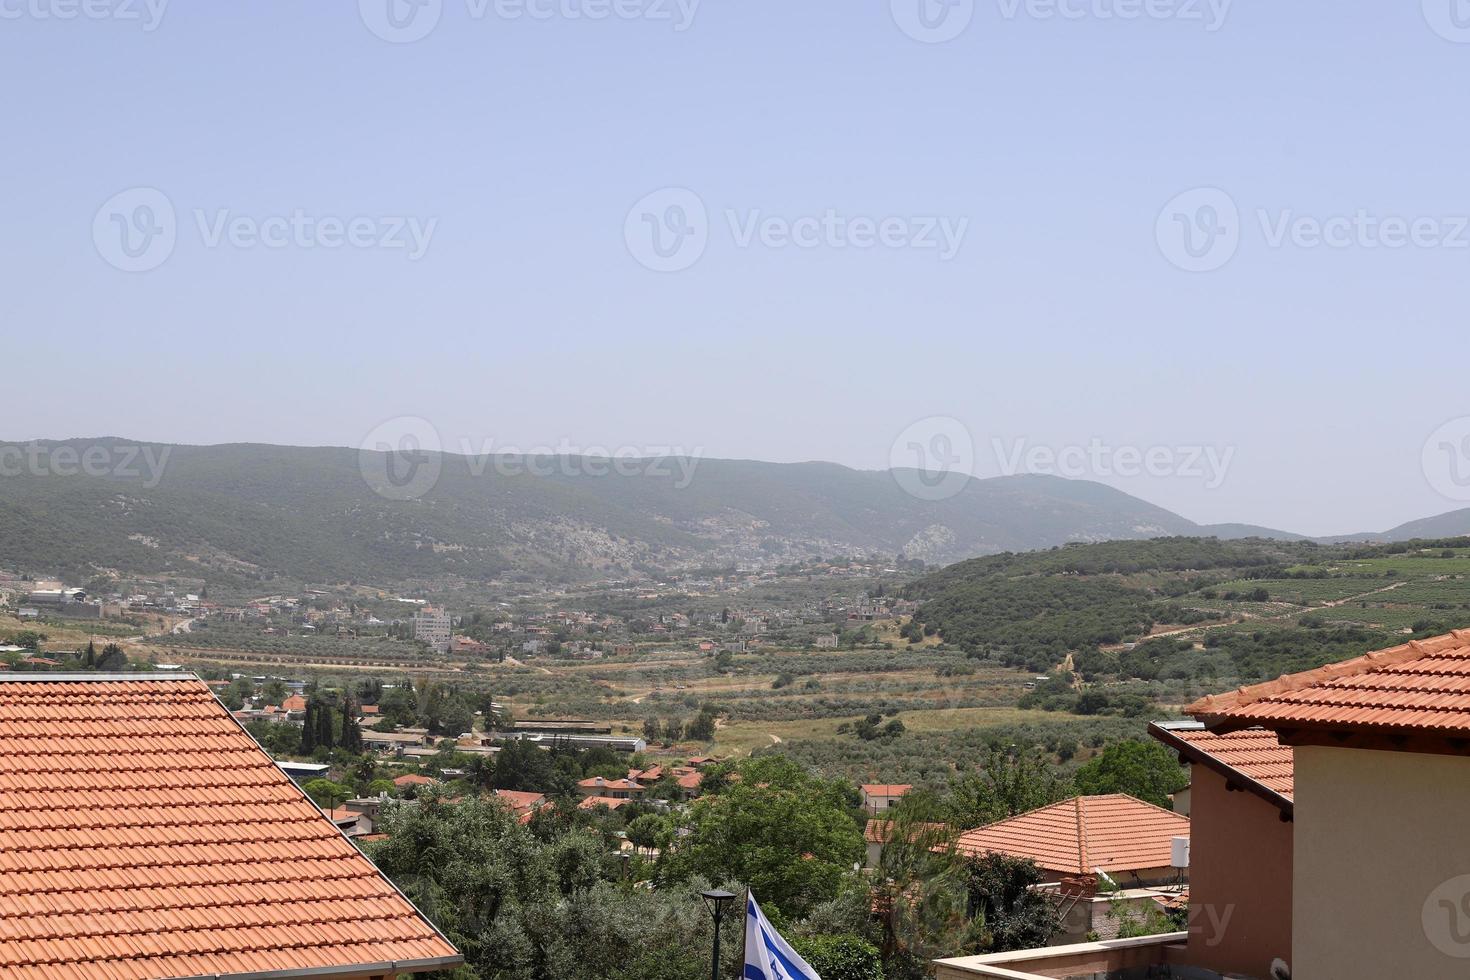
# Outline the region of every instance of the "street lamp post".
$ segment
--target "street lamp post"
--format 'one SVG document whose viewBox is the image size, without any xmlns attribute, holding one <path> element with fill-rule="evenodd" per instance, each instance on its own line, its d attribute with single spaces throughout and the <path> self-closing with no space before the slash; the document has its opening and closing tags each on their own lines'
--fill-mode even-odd
<svg viewBox="0 0 1470 980">
<path fill-rule="evenodd" d="M 720 927 L 726 908 L 737 898 L 734 894 L 721 890 L 711 890 L 700 893 L 709 906 L 714 922 L 713 956 L 712 963 L 712 980 L 719 980 L 720 974 Z"/>
</svg>

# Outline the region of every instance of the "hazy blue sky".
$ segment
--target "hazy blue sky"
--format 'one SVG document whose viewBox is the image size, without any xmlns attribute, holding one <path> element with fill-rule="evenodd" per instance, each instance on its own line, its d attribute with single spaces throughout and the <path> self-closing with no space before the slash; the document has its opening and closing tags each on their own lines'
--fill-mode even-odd
<svg viewBox="0 0 1470 980">
<path fill-rule="evenodd" d="M 995 473 L 1021 450 L 1103 446 L 1102 459 L 1169 446 L 1180 473 L 1105 480 L 1200 521 L 1244 520 L 1320 534 L 1379 527 L 1467 505 L 1470 433 L 1470 401 L 1462 379 L 1470 276 L 1470 133 L 1462 100 L 1470 78 L 1470 19 L 1454 19 L 1453 0 L 1393 3 L 1242 0 L 982 0 L 948 10 L 930 0 L 654 0 L 431 0 L 409 21 L 407 0 L 348 2 L 171 3 L 160 12 L 133 0 L 0 0 L 0 79 L 5 85 L 0 313 L 8 365 L 0 438 L 120 435 L 147 440 L 353 445 L 397 415 L 429 419 L 446 446 L 681 447 L 714 456 L 888 465 L 907 426 L 924 446 L 959 422 L 974 445 L 977 472 Z M 813 247 L 782 246 L 781 225 L 750 233 L 752 220 L 824 218 Z M 652 251 L 645 218 L 697 231 L 669 260 Z M 249 236 L 297 213 L 312 223 L 268 248 Z M 1218 481 L 1187 465 L 1192 446 L 1230 461 Z M 852 218 L 889 222 L 889 244 L 852 248 L 874 232 Z M 326 247 L 348 219 L 361 217 L 357 243 Z"/>
</svg>

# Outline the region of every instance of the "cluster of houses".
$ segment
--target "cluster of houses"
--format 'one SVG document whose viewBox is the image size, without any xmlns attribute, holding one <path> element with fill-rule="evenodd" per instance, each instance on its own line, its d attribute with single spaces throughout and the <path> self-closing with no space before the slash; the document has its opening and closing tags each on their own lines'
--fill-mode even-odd
<svg viewBox="0 0 1470 980">
<path fill-rule="evenodd" d="M 1188 764 L 1192 781 L 1170 811 L 1120 795 L 1070 799 L 946 838 L 964 854 L 1008 854 L 1033 860 L 1065 924 L 1057 945 L 935 961 L 936 980 L 1153 977 L 1274 980 L 1459 980 L 1470 960 L 1470 847 L 1464 842 L 1463 817 L 1470 809 L 1470 630 L 1463 630 L 1200 700 L 1186 710 L 1194 721 L 1154 724 L 1150 733 Z M 183 674 L 99 675 L 30 674 L 0 678 L 0 836 L 0 906 L 20 911 L 0 933 L 0 975 L 30 980 L 64 977 L 256 977 L 361 980 L 455 968 L 457 950 L 347 840 L 347 833 L 371 836 L 381 800 L 353 800 L 321 813 L 249 736 L 202 682 Z M 590 807 L 624 805 L 674 776 L 697 788 L 704 759 L 585 782 L 578 788 Z M 891 841 L 891 812 L 910 787 L 876 783 L 862 788 L 876 864 Z M 1111 939 L 1108 922 L 1153 912 L 1180 915 L 1187 929 Z M 536 794 L 500 794 L 524 820 L 546 803 Z M 407 793 L 433 781 L 428 776 L 404 776 L 399 787 Z"/>
<path fill-rule="evenodd" d="M 685 766 L 654 766 L 645 770 L 629 770 L 625 778 L 609 779 L 598 776 L 580 781 L 577 786 L 581 798 L 580 809 L 593 809 L 603 806 L 613 811 L 628 803 L 647 799 L 655 786 L 666 780 L 670 781 L 675 789 L 674 802 L 689 802 L 698 797 L 703 780 L 703 769 L 717 760 L 707 757 L 691 759 Z"/>
</svg>

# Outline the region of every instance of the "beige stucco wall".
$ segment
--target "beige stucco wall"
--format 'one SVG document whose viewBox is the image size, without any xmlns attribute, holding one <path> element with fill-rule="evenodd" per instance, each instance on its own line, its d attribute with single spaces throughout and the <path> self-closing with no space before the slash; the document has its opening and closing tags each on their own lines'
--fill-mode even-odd
<svg viewBox="0 0 1470 980">
<path fill-rule="evenodd" d="M 1470 757 L 1301 746 L 1295 750 L 1294 921 L 1293 980 L 1381 980 L 1400 977 L 1416 980 L 1461 980 L 1470 975 L 1470 774 Z"/>
<path fill-rule="evenodd" d="M 1229 792 L 1224 777 L 1197 763 L 1192 768 L 1189 964 L 1221 971 L 1266 979 L 1275 958 L 1291 963 L 1292 932 L 1293 824 L 1281 822 L 1279 807 L 1248 791 Z"/>
</svg>

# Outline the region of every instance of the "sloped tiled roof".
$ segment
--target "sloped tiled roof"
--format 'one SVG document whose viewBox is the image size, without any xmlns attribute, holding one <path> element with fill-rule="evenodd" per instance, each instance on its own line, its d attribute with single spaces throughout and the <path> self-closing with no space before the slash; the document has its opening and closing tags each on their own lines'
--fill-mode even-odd
<svg viewBox="0 0 1470 980">
<path fill-rule="evenodd" d="M 1113 872 L 1170 867 L 1173 837 L 1189 837 L 1189 819 L 1123 794 L 1074 798 L 961 834 L 955 843 L 958 851 L 975 857 L 994 852 L 1033 860 L 1043 869 L 1070 874 L 1090 873 L 1096 869 Z"/>
<path fill-rule="evenodd" d="M 1294 775 L 1293 748 L 1279 743 L 1275 733 L 1259 728 L 1223 733 L 1210 732 L 1199 722 L 1152 723 L 1149 730 L 1151 734 L 1192 762 L 1203 764 L 1288 811 L 1293 801 Z"/>
<path fill-rule="evenodd" d="M 0 680 L 0 975 L 11 980 L 146 980 L 310 970 L 319 977 L 417 971 L 460 961 L 454 949 L 273 763 L 202 682 L 184 675 L 159 680 L 113 675 L 37 675 L 36 680 Z"/>
<path fill-rule="evenodd" d="M 883 797 L 900 797 L 907 794 L 913 787 L 908 784 L 865 784 L 861 786 L 862 792 L 870 797 L 878 796 Z"/>
<path fill-rule="evenodd" d="M 493 794 L 499 799 L 505 802 L 516 810 L 520 810 L 537 807 L 545 803 L 546 799 L 545 794 L 537 793 L 496 789 Z"/>
<path fill-rule="evenodd" d="M 600 776 L 581 780 L 576 784 L 580 787 L 586 789 L 597 789 L 622 790 L 631 792 L 644 790 L 644 786 L 631 779 L 614 779 L 610 780 Z"/>
<path fill-rule="evenodd" d="M 1322 728 L 1385 732 L 1424 732 L 1447 736 L 1470 735 L 1470 630 L 1461 630 L 1443 636 L 1409 643 L 1342 662 L 1199 700 L 1185 710 L 1215 728 Z"/>
</svg>

